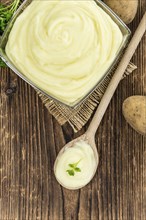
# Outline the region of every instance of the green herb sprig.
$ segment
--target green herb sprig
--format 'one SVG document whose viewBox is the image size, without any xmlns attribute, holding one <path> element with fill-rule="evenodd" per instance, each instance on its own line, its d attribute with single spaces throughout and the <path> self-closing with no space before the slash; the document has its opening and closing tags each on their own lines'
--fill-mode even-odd
<svg viewBox="0 0 146 220">
<path fill-rule="evenodd" d="M 0 67 L 6 67 L 6 65 L 2 60 L 0 57 Z"/>
<path fill-rule="evenodd" d="M 79 161 L 75 163 L 69 164 L 68 165 L 71 169 L 66 170 L 66 171 L 70 176 L 74 176 L 75 174 L 75 172 L 81 172 L 81 169 L 78 167 L 77 166 L 81 160 L 79 160 Z"/>
<path fill-rule="evenodd" d="M 0 3 L 0 34 L 2 34 L 6 27 L 9 21 L 16 10 L 20 2 L 20 0 L 13 0 L 12 2 L 8 4 L 4 4 Z"/>
<path fill-rule="evenodd" d="M 6 3 L 0 3 L 0 35 L 2 35 L 9 21 L 18 7 L 18 6 L 21 1 L 22 0 L 12 0 L 14 1 L 10 1 L 12 2 L 8 4 L 8 2 L 7 4 L 8 0 Z M 0 66 L 2 67 L 6 66 L 4 62 L 0 59 Z"/>
</svg>

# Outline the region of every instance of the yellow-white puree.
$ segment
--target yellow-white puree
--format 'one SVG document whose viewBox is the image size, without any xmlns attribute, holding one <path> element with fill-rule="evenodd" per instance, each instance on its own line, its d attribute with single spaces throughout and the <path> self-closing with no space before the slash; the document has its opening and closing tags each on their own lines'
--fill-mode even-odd
<svg viewBox="0 0 146 220">
<path fill-rule="evenodd" d="M 66 149 L 59 157 L 55 165 L 55 175 L 59 183 L 63 186 L 69 189 L 73 189 L 82 187 L 86 185 L 92 178 L 94 174 L 97 164 L 95 159 L 93 150 L 92 149 L 89 144 L 88 144 L 84 141 L 78 141 L 80 142 L 76 142 L 74 146 Z M 76 172 L 73 168 L 74 174 L 75 175 L 71 175 L 70 171 L 72 170 L 72 167 L 70 167 L 70 164 L 76 164 L 76 168 L 78 169 L 79 167 L 80 171 L 81 172 Z"/>
<path fill-rule="evenodd" d="M 32 2 L 16 20 L 9 36 L 8 42 L 6 46 L 6 53 L 14 65 L 30 80 L 42 90 L 63 102 L 68 104 L 73 103 L 85 96 L 97 83 L 101 78 L 112 62 L 115 58 L 118 50 L 122 42 L 123 36 L 117 24 L 98 6 L 94 0 L 73 0 L 60 0 L 50 1 L 38 0 Z"/>
</svg>

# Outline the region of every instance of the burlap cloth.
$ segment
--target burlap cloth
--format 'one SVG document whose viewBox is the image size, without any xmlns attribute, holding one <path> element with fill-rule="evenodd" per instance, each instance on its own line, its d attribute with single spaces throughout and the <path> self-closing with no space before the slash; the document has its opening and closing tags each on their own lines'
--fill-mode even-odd
<svg viewBox="0 0 146 220">
<path fill-rule="evenodd" d="M 47 97 L 38 91 L 37 92 L 42 101 L 48 110 L 56 119 L 59 123 L 61 125 L 65 124 L 67 122 L 69 123 L 72 128 L 73 128 L 74 132 L 78 132 L 87 122 L 91 116 L 94 110 L 98 105 L 115 71 L 116 67 L 106 76 L 106 77 L 102 83 L 98 86 L 83 103 L 74 109 L 70 108 L 60 104 L 52 99 Z M 123 76 L 123 78 L 127 76 L 131 73 L 137 68 L 133 63 L 129 63 L 129 64 Z"/>
</svg>

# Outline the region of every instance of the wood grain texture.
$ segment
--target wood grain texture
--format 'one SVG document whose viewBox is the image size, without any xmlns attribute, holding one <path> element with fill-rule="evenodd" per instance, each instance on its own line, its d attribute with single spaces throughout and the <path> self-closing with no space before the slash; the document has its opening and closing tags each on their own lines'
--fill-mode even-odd
<svg viewBox="0 0 146 220">
<path fill-rule="evenodd" d="M 56 182 L 53 171 L 53 165 L 57 154 L 63 145 L 74 138 L 84 133 L 89 123 L 79 133 L 75 135 L 69 125 L 60 126 L 43 105 L 34 90 L 7 68 L 0 71 L 0 220 L 71 220 L 90 220 L 146 220 L 146 194 L 145 190 L 146 186 L 146 166 L 145 162 L 146 154 L 146 139 L 134 131 L 126 122 L 122 114 L 122 103 L 128 96 L 135 95 L 146 95 L 146 36 L 145 34 L 132 60 L 139 68 L 128 77 L 121 82 L 114 96 L 104 117 L 96 135 L 96 141 L 100 159 L 98 170 L 92 182 L 82 189 L 75 191 L 70 191 L 63 188 Z M 134 21 L 130 26 L 131 30 L 134 32 L 146 8 L 146 4 L 145 0 L 140 0 L 138 12 Z"/>
</svg>

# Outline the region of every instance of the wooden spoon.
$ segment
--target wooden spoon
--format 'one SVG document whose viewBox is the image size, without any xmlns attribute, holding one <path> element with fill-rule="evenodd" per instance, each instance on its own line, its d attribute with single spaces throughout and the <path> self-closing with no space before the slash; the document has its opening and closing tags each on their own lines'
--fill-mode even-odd
<svg viewBox="0 0 146 220">
<path fill-rule="evenodd" d="M 86 133 L 70 142 L 63 147 L 59 153 L 55 161 L 54 168 L 54 173 L 56 173 L 56 166 L 58 161 L 60 157 L 64 152 L 68 148 L 73 147 L 75 143 L 81 141 L 79 140 L 83 140 L 85 141 L 90 145 L 93 150 L 96 162 L 96 166 L 94 170 L 90 172 L 94 173 L 93 174 L 90 180 L 92 179 L 96 172 L 99 160 L 98 154 L 95 142 L 95 134 L 103 117 L 106 110 L 115 91 L 132 57 L 144 33 L 146 29 L 145 21 L 146 19 L 146 11 L 128 47 L 124 54 L 120 63 L 105 92 L 98 107 Z M 78 189 L 82 187 L 77 187 L 75 188 L 68 188 L 69 189 Z M 67 187 L 61 183 L 60 184 L 66 188 L 67 188 Z"/>
</svg>

